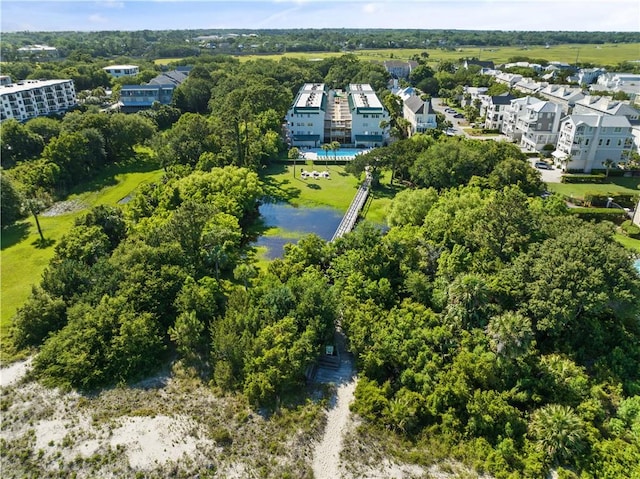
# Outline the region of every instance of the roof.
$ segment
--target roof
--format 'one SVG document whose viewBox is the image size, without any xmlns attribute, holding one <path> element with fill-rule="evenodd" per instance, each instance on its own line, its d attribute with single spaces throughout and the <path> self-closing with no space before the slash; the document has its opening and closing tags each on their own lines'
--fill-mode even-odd
<svg viewBox="0 0 640 479">
<path fill-rule="evenodd" d="M 582 123 L 594 127 L 598 126 L 598 121 L 601 127 L 626 127 L 630 129 L 631 125 L 628 119 L 624 116 L 612 116 L 608 115 L 606 116 L 594 114 L 589 114 L 585 115 L 570 115 L 563 120 L 565 121 L 570 120 L 577 125 Z"/>
<path fill-rule="evenodd" d="M 483 68 L 488 68 L 493 69 L 495 66 L 493 61 L 489 61 L 471 60 L 465 60 L 466 64 L 469 65 L 477 65 Z"/>
<path fill-rule="evenodd" d="M 51 80 L 29 80 L 21 81 L 17 83 L 9 84 L 0 86 L 0 93 L 1 95 L 21 92 L 39 88 L 48 87 L 62 84 L 71 82 L 73 85 L 73 81 L 70 79 L 55 79 Z"/>
<path fill-rule="evenodd" d="M 547 101 L 540 101 L 533 104 L 528 107 L 531 110 L 536 112 L 549 111 L 560 111 L 560 106 L 554 103 Z"/>
<path fill-rule="evenodd" d="M 493 96 L 489 98 L 491 98 L 491 102 L 495 105 L 509 105 L 511 101 L 511 100 L 515 99 L 515 97 L 507 94 L 508 95 Z"/>
<path fill-rule="evenodd" d="M 103 67 L 103 70 L 122 69 L 134 69 L 139 67 L 136 65 L 109 65 L 111 66 L 107 66 Z"/>
<path fill-rule="evenodd" d="M 404 101 L 404 102 L 407 107 L 415 114 L 433 114 L 434 112 L 431 106 L 431 101 L 423 101 L 420 97 L 416 96 L 411 96 Z"/>
<path fill-rule="evenodd" d="M 576 106 L 580 105 L 609 115 L 624 116 L 628 115 L 635 116 L 640 114 L 640 112 L 628 104 L 623 102 L 610 100 L 609 98 L 603 97 L 598 97 L 588 96 L 575 102 Z"/>
<path fill-rule="evenodd" d="M 382 142 L 383 140 L 383 136 L 381 135 L 360 135 L 356 134 L 355 136 L 356 142 Z"/>
<path fill-rule="evenodd" d="M 307 135 L 294 135 L 293 137 L 294 141 L 313 141 L 320 140 L 320 135 L 318 134 L 311 134 Z"/>
<path fill-rule="evenodd" d="M 157 76 L 148 82 L 148 84 L 160 84 L 158 85 L 171 84 L 177 86 L 184 82 L 188 77 L 188 75 L 182 72 L 177 70 L 167 72 L 163 73 Z"/>
</svg>

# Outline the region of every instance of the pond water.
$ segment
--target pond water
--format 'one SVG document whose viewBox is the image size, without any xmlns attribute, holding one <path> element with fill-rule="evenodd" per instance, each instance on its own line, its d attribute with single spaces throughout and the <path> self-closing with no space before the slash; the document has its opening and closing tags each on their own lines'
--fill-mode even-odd
<svg viewBox="0 0 640 479">
<path fill-rule="evenodd" d="M 295 207 L 285 203 L 264 203 L 258 208 L 265 226 L 278 228 L 292 233 L 296 236 L 314 233 L 327 241 L 331 239 L 343 216 L 342 212 L 336 209 L 327 207 Z M 278 236 L 260 236 L 254 244 L 255 246 L 266 247 L 267 251 L 264 257 L 271 259 L 282 257 L 284 250 L 284 245 L 288 243 L 296 243 L 297 239 Z"/>
<path fill-rule="evenodd" d="M 640 259 L 636 259 L 638 260 L 635 260 L 634 265 L 639 274 L 640 274 Z"/>
</svg>

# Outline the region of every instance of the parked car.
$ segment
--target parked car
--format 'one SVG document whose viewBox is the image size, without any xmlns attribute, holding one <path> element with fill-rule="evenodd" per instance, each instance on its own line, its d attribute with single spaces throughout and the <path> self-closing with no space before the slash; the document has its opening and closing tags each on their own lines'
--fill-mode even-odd
<svg viewBox="0 0 640 479">
<path fill-rule="evenodd" d="M 550 170 L 554 168 L 546 162 L 536 162 L 534 166 L 539 169 L 543 169 Z"/>
<path fill-rule="evenodd" d="M 457 113 L 452 116 L 455 118 L 464 118 L 464 115 L 460 113 Z"/>
</svg>

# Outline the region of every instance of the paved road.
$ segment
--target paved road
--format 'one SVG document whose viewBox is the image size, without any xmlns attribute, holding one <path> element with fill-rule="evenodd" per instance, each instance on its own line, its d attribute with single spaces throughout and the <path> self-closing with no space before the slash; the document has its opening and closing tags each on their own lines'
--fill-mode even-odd
<svg viewBox="0 0 640 479">
<path fill-rule="evenodd" d="M 546 183 L 560 183 L 562 174 L 563 174 L 561 170 L 555 168 L 551 170 L 541 169 L 536 169 L 541 172 L 542 181 Z M 533 158 L 529 158 L 529 162 L 534 169 L 535 167 L 535 163 L 542 160 L 538 157 Z"/>
</svg>

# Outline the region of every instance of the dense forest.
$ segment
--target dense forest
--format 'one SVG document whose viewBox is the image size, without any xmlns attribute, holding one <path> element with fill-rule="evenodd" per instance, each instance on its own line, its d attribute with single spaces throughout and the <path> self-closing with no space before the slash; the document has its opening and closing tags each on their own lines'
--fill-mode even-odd
<svg viewBox="0 0 640 479">
<path fill-rule="evenodd" d="M 452 49 L 460 45 L 479 46 L 502 46 L 551 45 L 569 43 L 625 43 L 640 42 L 640 35 L 636 32 L 559 32 L 432 30 L 356 29 L 300 29 L 278 30 L 201 30 L 70 32 L 8 32 L 3 34 L 0 44 L 0 58 L 4 61 L 14 61 L 19 58 L 17 48 L 32 44 L 45 44 L 57 48 L 60 56 L 86 55 L 90 57 L 116 57 L 120 56 L 143 57 L 151 60 L 157 58 L 190 56 L 212 48 L 227 53 L 241 54 L 245 52 L 258 53 L 270 53 L 320 51 L 346 51 L 362 49 L 397 48 L 439 48 Z"/>
<path fill-rule="evenodd" d="M 453 456 L 498 478 L 543 477 L 551 467 L 567 477 L 603 478 L 638 477 L 640 456 L 640 280 L 629 251 L 614 241 L 612 223 L 588 223 L 570 214 L 560 197 L 540 198 L 544 184 L 516 146 L 505 143 L 444 137 L 437 132 L 404 138 L 360 156 L 346 170 L 359 178 L 369 165 L 376 181 L 389 172 L 393 181 L 407 186 L 396 197 L 388 213 L 388 228 L 363 222 L 354 232 L 330 244 L 312 235 L 286 247 L 284 256 L 263 269 L 256 267 L 247 247 L 260 203 L 269 189 L 259 175 L 262 167 L 287 154 L 280 133 L 281 119 L 301 83 L 320 80 L 338 88 L 350 82 L 369 82 L 381 92 L 389 78 L 382 68 L 347 55 L 315 63 L 292 60 L 239 62 L 228 57 L 193 57 L 191 77 L 177 89 L 173 104 L 132 115 L 102 113 L 85 106 L 60 118 L 40 118 L 24 123 L 2 123 L 2 213 L 38 215 L 45 203 L 59 197 L 109 163 L 127 163 L 144 144 L 151 159 L 166 170 L 162 182 L 141 187 L 126 205 L 92 208 L 55 247 L 54 258 L 13 321 L 11 339 L 16 347 L 37 349 L 33 374 L 46 384 L 88 391 L 140 379 L 175 358 L 192 368 L 196 376 L 225 391 L 241 391 L 255 407 L 281 407 L 286 397 L 303 394 L 306 370 L 340 326 L 355 356 L 359 378 L 353 410 L 366 421 L 413 444 L 440 443 Z M 444 65 L 434 71 L 423 69 L 414 83 L 435 81 L 439 93 L 482 77 L 472 72 L 458 73 Z"/>
</svg>

